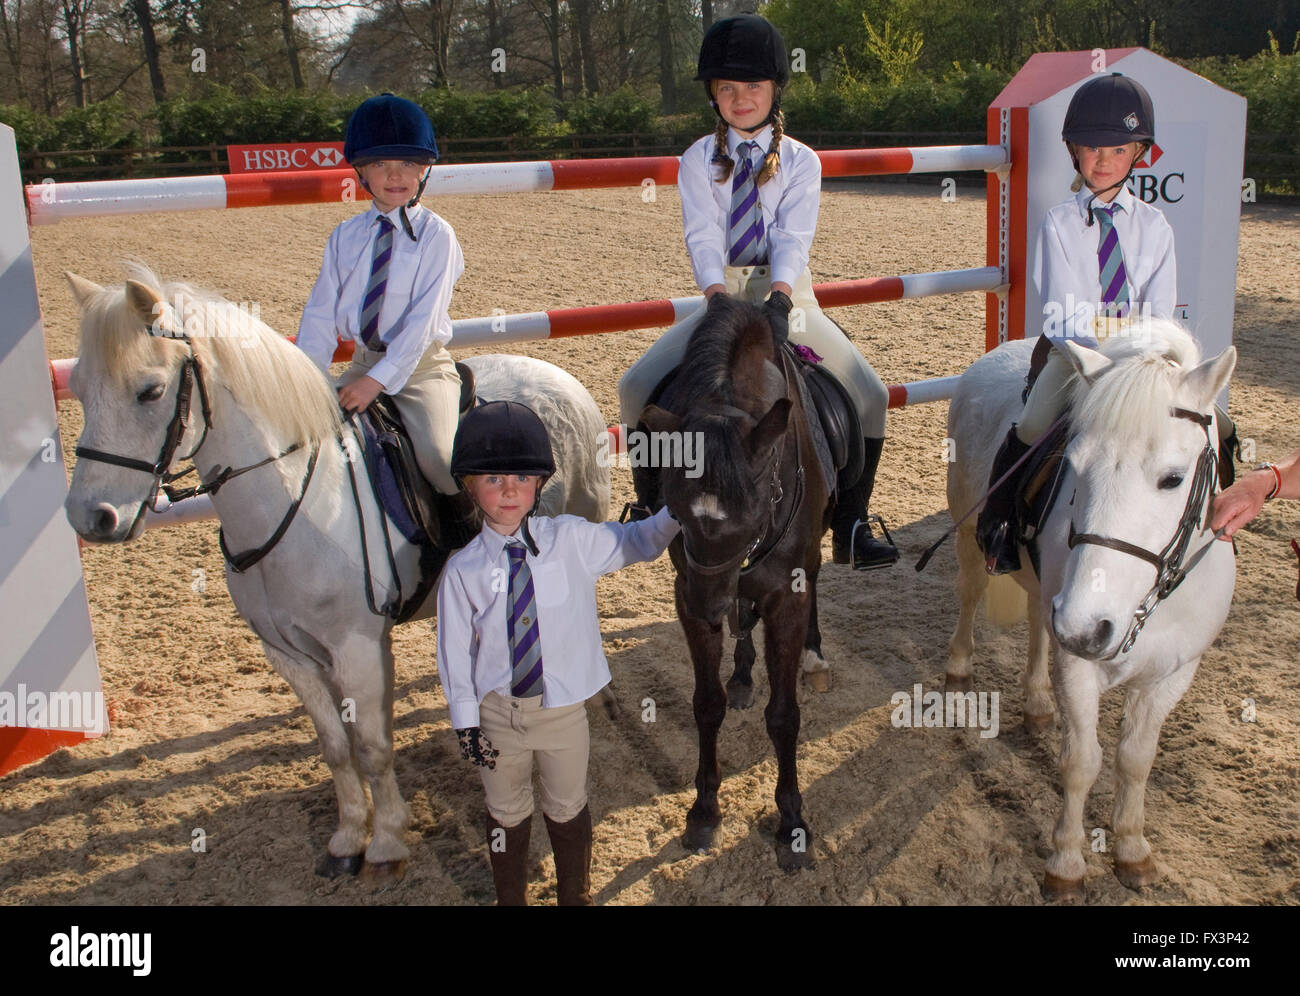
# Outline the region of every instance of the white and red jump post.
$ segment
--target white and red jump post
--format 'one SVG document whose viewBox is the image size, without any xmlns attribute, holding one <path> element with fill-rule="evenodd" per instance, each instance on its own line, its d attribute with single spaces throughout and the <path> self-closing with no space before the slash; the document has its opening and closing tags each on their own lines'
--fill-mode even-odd
<svg viewBox="0 0 1300 996">
<path fill-rule="evenodd" d="M 1034 55 L 988 110 L 988 145 L 821 151 L 824 177 L 981 170 L 988 171 L 986 267 L 821 284 L 813 288 L 823 308 L 968 291 L 987 292 L 986 347 L 1038 332 L 1043 308 L 1026 276 L 1034 235 L 1046 210 L 1066 197 L 1073 172 L 1060 142 L 1061 122 L 1072 91 L 1095 72 L 1118 71 L 1134 76 L 1152 93 L 1157 115 L 1157 148 L 1135 176 L 1135 192 L 1164 209 L 1176 232 L 1181 310 L 1207 352 L 1230 343 L 1244 140 L 1244 100 L 1141 48 Z M 364 197 L 349 169 L 34 185 L 25 190 L 31 224 L 52 223 L 64 218 L 212 208 L 335 202 L 346 196 Z M 676 183 L 677 158 L 659 157 L 434 167 L 427 191 L 436 196 Z M 669 325 L 698 307 L 699 297 L 483 317 L 454 322 L 453 346 L 485 345 Z M 0 547 L 5 570 L 0 585 L 18 578 L 45 600 L 22 621 L 29 629 L 34 619 L 50 631 L 57 613 L 72 612 L 71 635 L 89 631 L 83 586 L 60 586 L 26 567 L 21 542 L 7 529 Z M 20 230 L 28 274 L 30 254 L 15 200 L 0 218 L 5 249 L 0 305 L 11 315 L 16 301 L 33 319 L 22 328 L 40 330 L 33 276 L 14 282 L 9 243 Z M 42 650 L 43 688 L 53 689 L 60 675 L 77 675 L 80 688 L 99 690 L 92 645 Z M 65 560 L 76 547 L 61 510 L 67 484 L 61 477 L 39 509 Z M 948 399 L 956 376 L 890 387 L 890 406 Z M 50 739 L 44 749 L 21 737 L 23 752 L 5 754 L 15 738 L 0 728 L 0 774 L 68 740 Z M 25 433 L 23 453 L 3 451 L 5 480 L 33 471 L 35 436 Z M 0 136 L 0 184 L 18 182 L 11 130 Z M 0 661 L 0 691 L 9 690 L 30 662 L 5 651 Z M 4 385 L 43 383 L 0 352 Z M 51 388 L 61 399 L 72 397 L 66 382 L 72 359 L 50 364 Z M 210 515 L 210 505 L 198 501 L 157 518 L 177 522 Z M 42 391 L 24 411 L 44 411 L 57 446 L 52 399 Z M 351 344 L 342 344 L 336 359 L 348 358 Z"/>
</svg>

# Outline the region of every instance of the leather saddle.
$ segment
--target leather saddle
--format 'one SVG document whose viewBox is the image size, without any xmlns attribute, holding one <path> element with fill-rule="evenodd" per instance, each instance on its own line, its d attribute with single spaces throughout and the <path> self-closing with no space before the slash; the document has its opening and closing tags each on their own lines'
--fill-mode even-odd
<svg viewBox="0 0 1300 996">
<path fill-rule="evenodd" d="M 408 433 L 397 408 L 389 395 L 381 394 L 358 419 L 364 441 L 363 450 L 367 471 L 375 494 L 390 520 L 407 540 L 415 545 L 436 547 L 445 554 L 466 544 L 478 532 L 474 508 L 460 496 L 443 495 L 434 490 L 421 473 Z M 462 416 L 477 403 L 474 375 L 470 368 L 458 362 L 456 367 L 461 379 L 460 412 Z"/>
<path fill-rule="evenodd" d="M 1064 458 L 1065 447 L 1069 439 L 1070 426 L 1068 418 L 1050 432 L 1045 441 L 1034 451 L 1021 475 L 1021 484 L 1015 497 L 1018 521 L 1021 525 L 1020 541 L 1028 550 L 1035 574 L 1040 577 L 1040 555 L 1037 539 L 1058 497 L 1066 466 Z"/>
</svg>

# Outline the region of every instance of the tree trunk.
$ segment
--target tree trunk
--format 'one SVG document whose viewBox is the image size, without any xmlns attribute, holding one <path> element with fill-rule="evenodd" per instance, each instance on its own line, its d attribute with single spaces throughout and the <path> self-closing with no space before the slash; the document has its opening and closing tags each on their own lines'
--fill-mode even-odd
<svg viewBox="0 0 1300 996">
<path fill-rule="evenodd" d="M 701 0 L 701 6 L 703 23 L 703 27 L 706 31 L 713 24 L 713 6 L 711 0 Z"/>
<path fill-rule="evenodd" d="M 281 20 L 281 30 L 285 45 L 291 71 L 292 79 L 295 89 L 302 90 L 304 86 L 299 57 L 298 48 L 294 34 L 294 12 L 291 6 L 291 0 L 279 0 Z"/>
<path fill-rule="evenodd" d="M 596 94 L 599 90 L 597 61 L 592 39 L 591 25 L 592 19 L 592 7 L 591 0 L 573 0 L 573 7 L 576 17 L 581 61 L 583 89 L 589 94 Z"/>
<path fill-rule="evenodd" d="M 658 45 L 659 49 L 661 99 L 663 112 L 667 114 L 676 114 L 677 100 L 672 42 L 670 8 L 668 0 L 656 0 Z"/>
<path fill-rule="evenodd" d="M 547 24 L 553 67 L 553 82 L 556 100 L 561 102 L 564 98 L 564 82 L 563 69 L 560 52 L 560 16 L 558 0 L 549 0 L 548 5 L 550 14 Z"/>
<path fill-rule="evenodd" d="M 72 72 L 75 107 L 84 109 L 87 105 L 85 89 L 85 76 L 80 49 L 82 30 L 84 23 L 84 12 L 75 0 L 64 0 L 62 7 L 64 24 L 67 34 L 68 51 Z"/>
<path fill-rule="evenodd" d="M 131 0 L 131 6 L 140 28 L 145 56 L 148 67 L 155 104 L 160 104 L 166 100 L 165 84 L 160 65 L 158 46 L 154 29 L 153 16 L 149 0 Z"/>
<path fill-rule="evenodd" d="M 498 21 L 498 0 L 487 0 L 488 32 L 488 45 L 490 58 L 494 61 L 497 48 L 504 48 Z M 490 76 L 494 89 L 502 89 L 505 85 L 505 73 L 490 71 Z"/>
<path fill-rule="evenodd" d="M 8 7 L 0 0 L 0 31 L 3 35 L 5 49 L 12 73 L 18 103 L 24 103 L 26 99 L 22 55 L 21 5 L 16 8 L 13 20 L 11 23 Z"/>
</svg>

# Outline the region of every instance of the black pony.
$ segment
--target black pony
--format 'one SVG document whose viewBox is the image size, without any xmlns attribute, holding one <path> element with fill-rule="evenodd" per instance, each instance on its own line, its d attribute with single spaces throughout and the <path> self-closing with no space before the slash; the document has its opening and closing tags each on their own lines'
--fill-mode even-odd
<svg viewBox="0 0 1300 996">
<path fill-rule="evenodd" d="M 745 709 L 753 700 L 751 669 L 755 656 L 750 630 L 759 618 L 763 621 L 770 697 L 764 718 L 778 758 L 777 805 L 781 816 L 776 845 L 779 865 L 787 870 L 811 865 L 810 834 L 802 816 L 796 766 L 796 742 L 801 720 L 795 686 L 806 654 L 810 671 L 828 679 L 816 619 L 816 583 L 821 557 L 821 539 L 829 524 L 830 501 L 817 459 L 799 386 L 795 360 L 785 348 L 776 349 L 768 321 L 757 308 L 718 293 L 690 341 L 675 377 L 642 416 L 642 424 L 652 432 L 695 434 L 702 459 L 696 467 L 667 467 L 656 478 L 642 467 L 634 471 L 639 494 L 651 507 L 666 503 L 683 527 L 669 551 L 676 570 L 676 604 L 695 668 L 694 712 L 699 733 L 698 796 L 688 815 L 683 844 L 692 851 L 709 847 L 719 824 L 717 738 L 727 705 Z M 735 668 L 725 693 L 719 675 L 723 620 L 729 616 L 738 639 Z"/>
</svg>

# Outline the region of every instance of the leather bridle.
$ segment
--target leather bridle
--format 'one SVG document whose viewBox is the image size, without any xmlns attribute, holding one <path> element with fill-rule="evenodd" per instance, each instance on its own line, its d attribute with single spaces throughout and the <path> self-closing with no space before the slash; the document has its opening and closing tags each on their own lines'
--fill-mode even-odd
<svg viewBox="0 0 1300 996">
<path fill-rule="evenodd" d="M 1157 605 L 1172 593 L 1213 546 L 1222 531 L 1195 553 L 1185 566 L 1183 561 L 1193 537 L 1208 514 L 1208 498 L 1212 495 L 1217 474 L 1217 454 L 1211 435 L 1212 416 L 1173 406 L 1170 410 L 1171 417 L 1187 419 L 1201 425 L 1206 434 L 1206 446 L 1199 455 L 1185 507 L 1174 535 L 1158 554 L 1125 541 L 1089 533 L 1077 533 L 1071 520 L 1068 541 L 1069 550 L 1080 544 L 1099 545 L 1148 562 L 1156 568 L 1156 581 L 1135 611 L 1124 640 L 1118 648 L 1102 660 L 1110 660 L 1130 650 Z"/>
<path fill-rule="evenodd" d="M 158 511 L 160 496 L 165 495 L 170 503 L 204 494 L 216 494 L 225 483 L 233 478 L 276 461 L 302 448 L 303 442 L 295 443 L 278 454 L 242 468 L 226 467 L 211 480 L 193 487 L 178 488 L 171 486 L 175 481 L 197 471 L 192 461 L 206 441 L 212 425 L 211 407 L 202 368 L 188 335 L 146 324 L 146 334 L 184 342 L 188 354 L 182 361 L 175 408 L 168 424 L 159 454 L 153 463 L 80 445 L 74 451 L 78 458 L 105 463 L 150 474 L 152 479 L 130 531 L 135 530 L 146 511 Z M 241 572 L 261 560 L 279 541 L 295 516 L 310 483 L 319 453 L 319 445 L 315 445 L 310 456 L 300 493 L 268 542 L 257 548 L 232 555 L 225 544 L 223 530 L 219 530 L 219 544 L 227 563 L 237 572 Z M 180 459 L 191 464 L 188 468 L 173 473 L 167 471 L 176 458 L 176 453 L 190 425 L 193 392 L 197 387 L 204 424 L 199 440 L 190 452 Z"/>
</svg>

